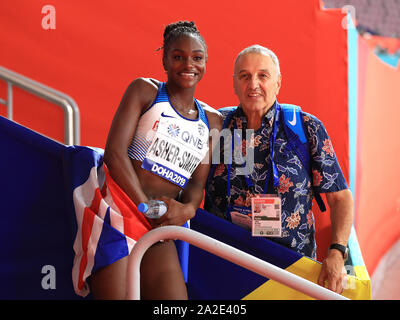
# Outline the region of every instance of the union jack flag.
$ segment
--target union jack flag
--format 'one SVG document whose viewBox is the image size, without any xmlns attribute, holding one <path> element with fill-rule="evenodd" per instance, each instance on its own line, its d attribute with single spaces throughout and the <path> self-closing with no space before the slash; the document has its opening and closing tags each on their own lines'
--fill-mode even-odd
<svg viewBox="0 0 400 320">
<path fill-rule="evenodd" d="M 132 201 L 119 187 L 112 179 L 103 160 L 103 150 L 85 147 L 74 146 L 69 149 L 74 154 L 70 158 L 72 172 L 71 176 L 73 187 L 73 200 L 78 228 L 73 247 L 75 253 L 72 274 L 74 289 L 78 295 L 85 296 L 90 292 L 86 280 L 90 275 L 99 269 L 112 263 L 128 255 L 139 238 L 152 228 L 144 216 L 138 211 L 136 206 Z"/>
</svg>

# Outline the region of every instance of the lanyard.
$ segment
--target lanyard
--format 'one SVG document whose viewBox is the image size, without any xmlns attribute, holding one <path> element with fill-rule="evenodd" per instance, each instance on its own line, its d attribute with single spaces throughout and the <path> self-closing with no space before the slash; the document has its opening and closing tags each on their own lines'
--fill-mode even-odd
<svg viewBox="0 0 400 320">
<path fill-rule="evenodd" d="M 279 182 L 278 171 L 274 160 L 273 162 L 275 141 L 277 133 L 281 109 L 280 105 L 276 102 L 276 107 L 274 119 L 273 129 L 271 133 L 270 142 L 270 154 L 271 164 L 273 176 L 273 183 L 274 187 L 279 187 Z M 234 142 L 236 137 L 233 136 L 229 162 L 228 165 L 227 190 L 228 202 L 230 204 L 231 191 L 230 184 L 231 170 L 232 160 L 232 156 L 234 149 Z M 249 189 L 254 189 L 254 184 L 253 180 L 250 175 L 245 175 L 246 182 Z M 268 184 L 270 175 L 268 171 L 264 188 L 264 194 L 266 194 L 268 189 Z M 234 128 L 235 130 L 236 123 L 234 123 Z"/>
</svg>

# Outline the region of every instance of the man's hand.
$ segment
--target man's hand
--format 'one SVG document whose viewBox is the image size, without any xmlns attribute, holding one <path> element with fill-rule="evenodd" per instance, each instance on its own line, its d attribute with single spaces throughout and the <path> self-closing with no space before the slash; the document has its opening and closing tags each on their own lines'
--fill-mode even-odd
<svg viewBox="0 0 400 320">
<path fill-rule="evenodd" d="M 338 250 L 332 249 L 331 251 L 330 249 L 326 258 L 323 262 L 321 272 L 318 279 L 318 284 L 325 287 L 325 281 L 327 284 L 327 288 L 339 294 L 342 294 L 344 290 L 343 280 L 345 280 L 346 271 L 344 267 L 344 262 L 342 253 Z"/>
<path fill-rule="evenodd" d="M 326 197 L 330 210 L 332 232 L 331 243 L 338 243 L 344 245 L 347 243 L 350 233 L 353 221 L 353 201 L 351 192 L 348 188 L 343 190 L 334 192 L 326 193 Z M 318 280 L 318 284 L 325 287 L 325 283 L 327 283 L 327 288 L 335 292 L 341 294 L 344 289 L 343 279 L 347 281 L 347 275 L 344 264 L 343 254 L 338 250 L 332 249 L 329 250 L 326 258 L 323 262 L 321 272 Z"/>
</svg>

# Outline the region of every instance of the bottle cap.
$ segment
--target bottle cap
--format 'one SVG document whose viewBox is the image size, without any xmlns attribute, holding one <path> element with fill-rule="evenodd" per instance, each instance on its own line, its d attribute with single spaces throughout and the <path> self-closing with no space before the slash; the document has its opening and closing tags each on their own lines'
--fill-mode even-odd
<svg viewBox="0 0 400 320">
<path fill-rule="evenodd" d="M 138 208 L 139 211 L 143 213 L 147 212 L 149 207 L 148 206 L 146 203 L 140 203 L 137 208 Z"/>
</svg>

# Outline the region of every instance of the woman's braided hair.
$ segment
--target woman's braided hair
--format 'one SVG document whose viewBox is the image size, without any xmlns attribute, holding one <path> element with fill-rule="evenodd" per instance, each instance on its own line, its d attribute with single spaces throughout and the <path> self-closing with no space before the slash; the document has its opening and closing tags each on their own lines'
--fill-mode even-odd
<svg viewBox="0 0 400 320">
<path fill-rule="evenodd" d="M 204 47 L 205 51 L 207 51 L 207 47 L 204 39 L 197 28 L 193 21 L 177 21 L 179 22 L 172 23 L 166 26 L 164 32 L 163 36 L 164 40 L 162 49 L 164 50 L 164 58 L 169 48 L 170 44 L 180 37 L 188 34 L 192 35 L 198 38 Z"/>
</svg>

